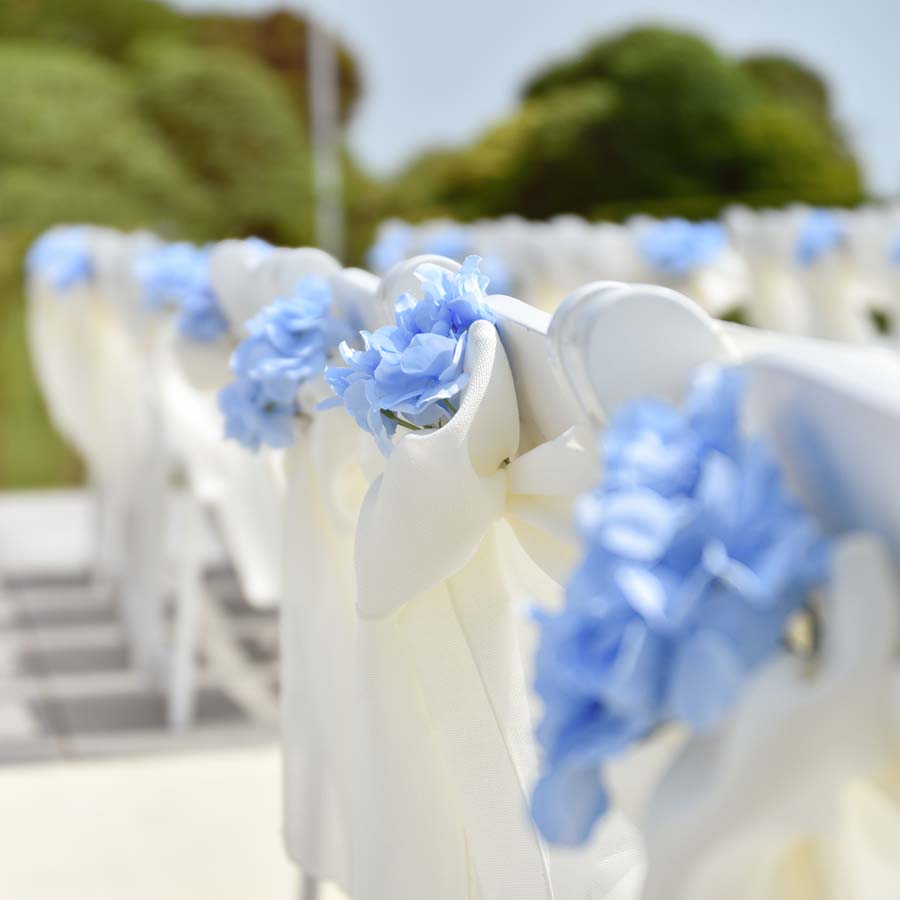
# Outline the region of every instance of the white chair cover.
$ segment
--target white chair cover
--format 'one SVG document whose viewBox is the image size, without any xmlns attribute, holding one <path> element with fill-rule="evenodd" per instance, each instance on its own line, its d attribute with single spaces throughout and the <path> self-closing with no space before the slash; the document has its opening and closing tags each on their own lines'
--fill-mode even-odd
<svg viewBox="0 0 900 900">
<path fill-rule="evenodd" d="M 517 540 L 544 570 L 560 580 L 574 561 L 575 546 L 568 529 L 572 498 L 592 483 L 597 473 L 591 434 L 577 426 L 519 456 L 519 410 L 510 366 L 494 325 L 478 321 L 469 331 L 465 368 L 471 378 L 458 411 L 448 425 L 431 434 L 403 436 L 364 500 L 357 535 L 356 564 L 359 613 L 355 804 L 354 897 L 358 900 L 412 900 L 416 898 L 519 900 L 544 898 L 633 896 L 641 865 L 628 824 L 614 817 L 592 847 L 582 853 L 548 854 L 527 813 L 528 792 L 537 772 L 529 699 L 519 640 L 521 608 L 508 542 Z M 529 599 L 558 602 L 557 597 Z"/>
<path fill-rule="evenodd" d="M 380 464 L 375 449 L 343 410 L 313 411 L 319 401 L 332 395 L 322 379 L 301 387 L 301 407 L 310 412 L 297 427 L 295 444 L 283 455 L 285 495 L 283 582 L 281 601 L 281 698 L 284 763 L 284 830 L 287 853 L 304 874 L 333 882 L 349 892 L 352 883 L 351 868 L 353 701 L 355 658 L 355 582 L 353 576 L 353 543 L 357 516 L 369 479 L 364 471 Z M 342 270 L 336 267 L 330 276 L 336 316 L 373 328 L 381 321 L 376 296 L 379 280 L 358 270 Z"/>
<path fill-rule="evenodd" d="M 900 486 L 885 448 L 900 446 L 900 366 L 894 354 L 759 332 L 709 322 L 670 292 L 656 288 L 604 285 L 585 288 L 562 308 L 554 333 L 563 366 L 598 408 L 607 412 L 629 397 L 649 393 L 677 399 L 693 366 L 710 358 L 744 359 L 752 374 L 749 422 L 754 429 L 764 429 L 781 453 L 793 486 L 829 528 L 869 530 L 876 536 L 846 538 L 839 547 L 829 596 L 821 661 L 812 675 L 791 658 L 777 659 L 754 677 L 733 716 L 716 737 L 691 739 L 671 764 L 673 744 L 655 763 L 662 777 L 644 819 L 650 868 L 645 900 L 708 900 L 725 895 L 747 900 L 822 900 L 894 896 L 900 847 L 900 791 L 900 714 L 897 703 L 897 581 L 894 566 L 880 540 L 900 559 Z M 647 314 L 669 317 L 667 333 L 676 332 L 680 358 L 651 352 L 657 336 L 638 326 Z M 628 355 L 659 360 L 642 375 L 627 379 Z M 610 373 L 618 373 L 620 381 L 610 387 Z M 617 774 L 610 778 L 618 800 Z M 626 333 L 630 326 L 636 335 L 629 344 Z"/>
</svg>

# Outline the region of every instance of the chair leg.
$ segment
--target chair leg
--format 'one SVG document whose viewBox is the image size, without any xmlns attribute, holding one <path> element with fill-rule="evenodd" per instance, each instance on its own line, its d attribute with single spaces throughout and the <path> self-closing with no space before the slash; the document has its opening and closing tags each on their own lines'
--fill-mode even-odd
<svg viewBox="0 0 900 900">
<path fill-rule="evenodd" d="M 299 900 L 319 900 L 319 881 L 310 875 L 302 874 L 300 878 L 299 891 Z"/>
<path fill-rule="evenodd" d="M 192 497 L 188 497 L 185 504 L 182 541 L 180 549 L 174 613 L 174 627 L 168 701 L 168 718 L 170 729 L 181 730 L 190 726 L 194 718 L 196 695 L 196 664 L 195 657 L 198 634 L 198 625 L 204 593 L 203 574 L 204 522 L 203 509 Z"/>
</svg>

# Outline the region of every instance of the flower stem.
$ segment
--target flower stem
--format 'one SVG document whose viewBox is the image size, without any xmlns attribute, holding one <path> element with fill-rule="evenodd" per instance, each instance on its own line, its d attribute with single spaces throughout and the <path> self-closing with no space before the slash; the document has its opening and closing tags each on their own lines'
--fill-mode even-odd
<svg viewBox="0 0 900 900">
<path fill-rule="evenodd" d="M 383 409 L 379 411 L 388 419 L 403 427 L 412 430 L 423 430 L 422 427 L 408 422 L 398 417 L 393 411 Z"/>
</svg>

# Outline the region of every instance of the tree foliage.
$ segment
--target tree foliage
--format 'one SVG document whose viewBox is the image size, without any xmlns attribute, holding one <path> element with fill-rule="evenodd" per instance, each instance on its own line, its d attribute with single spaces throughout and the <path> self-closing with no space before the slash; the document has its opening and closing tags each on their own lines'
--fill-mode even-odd
<svg viewBox="0 0 900 900">
<path fill-rule="evenodd" d="M 399 209 L 405 195 L 417 196 L 429 214 L 442 213 L 468 219 L 514 212 L 537 218 L 571 211 L 587 215 L 623 215 L 652 206 L 660 213 L 692 214 L 702 207 L 706 216 L 737 200 L 778 204 L 800 199 L 818 203 L 851 203 L 862 199 L 861 174 L 831 115 L 827 91 L 817 75 L 803 66 L 783 57 L 757 57 L 741 62 L 727 58 L 697 36 L 655 27 L 637 29 L 593 43 L 577 56 L 550 66 L 527 83 L 521 106 L 509 119 L 490 129 L 470 146 L 454 151 L 435 151 L 411 166 L 394 185 Z"/>
<path fill-rule="evenodd" d="M 195 47 L 169 42 L 138 46 L 135 53 L 134 78 L 143 109 L 189 171 L 195 183 L 205 190 L 214 204 L 213 235 L 253 233 L 280 243 L 299 243 L 310 240 L 310 170 L 305 131 L 283 83 L 256 60 L 233 50 Z"/>
<path fill-rule="evenodd" d="M 204 221 L 208 204 L 178 156 L 172 153 L 159 131 L 143 117 L 135 89 L 125 73 L 112 64 L 83 51 L 46 44 L 26 43 L 0 44 L 0 123 L 0 224 L 35 230 L 59 221 L 94 220 L 125 227 Z"/>
</svg>

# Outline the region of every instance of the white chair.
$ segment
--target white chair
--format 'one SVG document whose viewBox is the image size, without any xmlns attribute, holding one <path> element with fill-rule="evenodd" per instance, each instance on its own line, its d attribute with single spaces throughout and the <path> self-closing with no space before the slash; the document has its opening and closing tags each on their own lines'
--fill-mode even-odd
<svg viewBox="0 0 900 900">
<path fill-rule="evenodd" d="M 627 823 L 615 816 L 593 845 L 578 853 L 547 850 L 526 813 L 528 792 L 537 770 L 523 621 L 517 601 L 560 602 L 560 580 L 575 550 L 565 536 L 570 499 L 592 479 L 597 461 L 585 443 L 585 419 L 569 389 L 550 365 L 547 315 L 512 298 L 490 297 L 499 324 L 477 323 L 470 329 L 466 365 L 471 377 L 458 413 L 439 431 L 402 437 L 364 500 L 357 531 L 356 562 L 359 617 L 357 629 L 356 779 L 354 783 L 354 897 L 358 900 L 395 900 L 399 897 L 475 898 L 633 897 L 642 866 L 636 838 Z M 412 283 L 415 259 L 390 272 L 380 290 L 385 301 Z"/>
<path fill-rule="evenodd" d="M 677 401 L 694 366 L 710 360 L 743 361 L 752 375 L 748 417 L 753 429 L 767 432 L 807 507 L 830 527 L 870 532 L 870 537 L 846 537 L 840 544 L 826 610 L 821 663 L 812 675 L 791 658 L 777 658 L 752 678 L 734 714 L 714 737 L 662 742 L 640 751 L 644 784 L 625 768 L 612 772 L 616 798 L 642 814 L 643 832 L 648 843 L 649 875 L 643 896 L 649 900 L 711 900 L 726 893 L 745 900 L 889 896 L 897 875 L 900 812 L 870 779 L 862 795 L 853 778 L 869 779 L 878 766 L 897 765 L 896 653 L 898 585 L 894 571 L 900 548 L 900 488 L 883 447 L 900 443 L 900 365 L 892 354 L 762 333 L 709 321 L 682 298 L 657 287 L 590 285 L 567 301 L 553 325 L 558 359 L 597 421 L 627 399 L 647 393 Z M 647 318 L 675 330 L 682 357 L 661 355 Z M 801 851 L 819 841 L 820 856 Z M 878 803 L 881 825 L 871 818 Z M 816 859 L 833 863 L 816 869 Z"/>
</svg>

